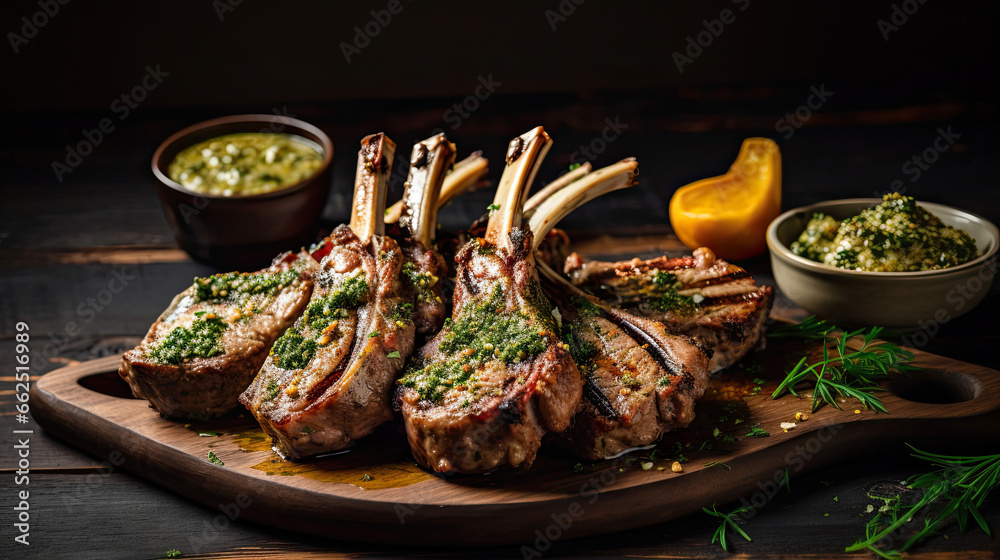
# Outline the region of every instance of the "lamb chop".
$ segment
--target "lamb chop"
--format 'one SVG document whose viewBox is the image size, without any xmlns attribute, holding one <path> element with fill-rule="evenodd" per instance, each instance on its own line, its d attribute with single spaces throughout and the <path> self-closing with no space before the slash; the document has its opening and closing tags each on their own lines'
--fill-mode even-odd
<svg viewBox="0 0 1000 560">
<path fill-rule="evenodd" d="M 667 430 L 688 425 L 694 419 L 694 402 L 704 393 L 709 379 L 707 350 L 689 339 L 667 333 L 661 324 L 614 308 L 581 291 L 552 270 L 543 260 L 539 260 L 538 269 L 547 292 L 555 301 L 560 313 L 564 338 L 578 367 L 585 376 L 584 395 L 570 428 L 555 438 L 586 459 L 610 458 L 630 448 L 655 443 Z M 584 202 L 607 192 L 634 184 L 635 160 L 628 159 L 596 172 L 583 174 L 571 184 L 547 195 L 528 222 L 532 231 L 544 237 L 556 223 Z"/>
<path fill-rule="evenodd" d="M 695 250 L 693 256 L 674 258 L 661 257 L 644 261 L 639 259 L 617 263 L 585 262 L 575 252 L 564 260 L 564 269 L 574 284 L 587 289 L 609 303 L 636 315 L 660 322 L 672 333 L 692 336 L 714 350 L 710 367 L 713 372 L 729 367 L 755 348 L 761 349 L 765 342 L 764 325 L 773 302 L 772 289 L 768 286 L 757 286 L 747 270 L 717 258 L 710 249 L 702 247 Z M 558 238 L 550 251 L 557 260 L 565 245 Z"/>
<path fill-rule="evenodd" d="M 306 253 L 288 253 L 278 256 L 270 267 L 253 273 L 233 272 L 195 279 L 193 285 L 176 296 L 150 329 L 139 345 L 123 355 L 119 374 L 130 386 L 135 397 L 147 399 L 163 416 L 204 420 L 227 413 L 239 405 L 238 396 L 250 383 L 265 360 L 275 340 L 303 312 L 313 290 L 312 274 L 318 270 L 317 263 Z"/>
<path fill-rule="evenodd" d="M 288 457 L 296 458 L 345 448 L 393 416 L 388 396 L 396 376 L 413 347 L 415 328 L 410 318 L 412 297 L 402 274 L 405 258 L 396 241 L 384 234 L 384 208 L 387 178 L 396 146 L 382 133 L 364 138 L 359 156 L 351 224 L 338 226 L 318 253 L 323 255 L 312 298 L 303 316 L 283 334 L 251 385 L 239 398 L 274 441 L 276 450 Z M 413 224 L 425 223 L 418 216 Z"/>
<path fill-rule="evenodd" d="M 532 464 L 544 433 L 566 430 L 581 396 L 582 379 L 564 344 L 559 340 L 550 302 L 542 292 L 535 272 L 531 231 L 520 226 L 526 193 L 552 141 L 540 126 L 511 141 L 485 238 L 472 239 L 459 252 L 453 315 L 440 332 L 415 354 L 400 384 L 399 401 L 412 454 L 421 465 L 438 472 L 486 472 L 506 464 L 527 468 Z"/>
<path fill-rule="evenodd" d="M 411 165 L 402 201 L 403 205 L 398 222 L 403 238 L 399 241 L 406 260 L 403 265 L 403 273 L 414 296 L 412 320 L 415 325 L 417 334 L 423 337 L 431 336 L 440 330 L 446 315 L 442 279 L 447 275 L 447 264 L 441 255 L 433 250 L 437 210 L 440 206 L 439 197 L 446 174 L 453 166 L 455 158 L 455 146 L 448 141 L 444 134 L 439 134 L 415 145 L 411 157 Z"/>
</svg>

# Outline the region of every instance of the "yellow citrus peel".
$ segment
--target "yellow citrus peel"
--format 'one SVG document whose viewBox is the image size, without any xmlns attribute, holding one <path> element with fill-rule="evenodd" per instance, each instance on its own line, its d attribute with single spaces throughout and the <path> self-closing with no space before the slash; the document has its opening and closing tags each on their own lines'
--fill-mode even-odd
<svg viewBox="0 0 1000 560">
<path fill-rule="evenodd" d="M 738 157 L 725 175 L 700 180 L 680 188 L 674 194 L 670 202 L 669 211 L 673 229 L 681 241 L 690 248 L 707 247 L 720 257 L 731 260 L 746 259 L 762 253 L 766 250 L 765 234 L 768 225 L 780 213 L 781 197 L 781 159 L 779 147 L 772 140 L 765 138 L 749 138 L 743 141 Z"/>
</svg>

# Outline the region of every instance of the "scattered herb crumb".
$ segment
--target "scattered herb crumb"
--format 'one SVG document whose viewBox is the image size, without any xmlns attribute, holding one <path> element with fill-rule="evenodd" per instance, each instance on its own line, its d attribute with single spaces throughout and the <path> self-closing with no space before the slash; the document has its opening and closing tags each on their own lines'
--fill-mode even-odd
<svg viewBox="0 0 1000 560">
<path fill-rule="evenodd" d="M 217 465 L 223 466 L 224 462 L 212 451 L 209 451 L 207 456 L 209 461 L 210 462 Z"/>
<path fill-rule="evenodd" d="M 176 558 L 181 556 L 182 554 L 179 550 L 175 549 L 171 549 L 164 554 L 165 558 Z"/>
<path fill-rule="evenodd" d="M 400 358 L 401 356 L 399 352 L 400 351 L 393 351 L 387 354 L 388 359 L 389 358 Z"/>
<path fill-rule="evenodd" d="M 301 432 L 306 434 L 310 434 L 315 432 L 315 430 L 309 426 L 305 426 L 301 431 Z"/>
<path fill-rule="evenodd" d="M 763 429 L 759 423 L 749 426 L 748 431 L 745 435 L 747 437 L 769 437 L 770 433 Z"/>
<path fill-rule="evenodd" d="M 582 463 L 578 463 L 573 466 L 573 472 L 576 473 L 582 472 L 584 469 Z"/>
<path fill-rule="evenodd" d="M 361 480 L 366 482 L 374 479 L 369 473 L 365 473 L 361 478 Z"/>
</svg>

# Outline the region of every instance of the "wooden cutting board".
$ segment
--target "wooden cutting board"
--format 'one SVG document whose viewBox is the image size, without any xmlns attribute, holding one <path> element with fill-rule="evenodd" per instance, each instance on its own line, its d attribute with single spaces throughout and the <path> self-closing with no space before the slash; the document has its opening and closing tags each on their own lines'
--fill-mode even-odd
<svg viewBox="0 0 1000 560">
<path fill-rule="evenodd" d="M 551 541 L 613 532 L 659 523 L 700 510 L 704 506 L 744 499 L 751 505 L 762 506 L 778 489 L 777 481 L 854 455 L 871 454 L 876 461 L 879 448 L 903 449 L 903 443 L 994 442 L 1000 437 L 993 426 L 1000 408 L 1000 372 L 917 351 L 917 360 L 925 371 L 884 383 L 883 400 L 890 414 L 856 411 L 856 401 L 843 402 L 843 411 L 827 405 L 786 433 L 779 424 L 794 421 L 795 412 L 808 412 L 810 401 L 787 395 L 772 401 L 770 392 L 803 352 L 817 350 L 817 342 L 771 341 L 767 350 L 750 355 L 741 366 L 717 375 L 704 399 L 697 404 L 697 419 L 690 428 L 667 434 L 657 449 L 636 450 L 616 459 L 589 464 L 547 446 L 529 471 L 504 470 L 487 475 L 434 476 L 414 464 L 398 425 L 389 423 L 347 453 L 294 463 L 280 459 L 249 414 L 211 422 L 189 424 L 163 419 L 142 400 L 134 399 L 117 375 L 119 357 L 109 357 L 64 368 L 44 376 L 31 389 L 32 412 L 39 424 L 52 434 L 151 481 L 220 511 L 215 520 L 218 529 L 237 517 L 276 527 L 333 538 L 408 545 L 522 545 L 543 553 Z M 748 431 L 759 424 L 769 437 L 747 437 Z M 681 474 L 670 470 L 675 459 L 685 460 Z M 209 451 L 225 464 L 209 462 Z"/>
</svg>

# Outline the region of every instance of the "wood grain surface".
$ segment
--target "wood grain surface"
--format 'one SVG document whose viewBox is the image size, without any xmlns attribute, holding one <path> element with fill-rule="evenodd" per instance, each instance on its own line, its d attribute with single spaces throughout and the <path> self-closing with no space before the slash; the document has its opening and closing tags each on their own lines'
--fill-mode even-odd
<svg viewBox="0 0 1000 560">
<path fill-rule="evenodd" d="M 699 510 L 707 503 L 725 503 L 764 488 L 775 489 L 783 479 L 901 439 L 915 444 L 939 436 L 978 442 L 997 435 L 983 415 L 1000 410 L 1000 372 L 917 351 L 920 372 L 886 381 L 883 401 L 890 414 L 858 409 L 856 400 L 844 401 L 842 411 L 828 405 L 811 414 L 809 400 L 788 395 L 772 401 L 770 395 L 786 370 L 804 353 L 817 354 L 817 344 L 775 340 L 763 351 L 750 355 L 741 365 L 717 375 L 697 409 L 698 417 L 691 427 L 668 433 L 657 448 L 636 450 L 612 460 L 584 464 L 558 451 L 543 453 L 529 471 L 503 469 L 489 475 L 434 476 L 414 464 L 396 425 L 387 425 L 348 452 L 302 462 L 287 462 L 270 449 L 271 441 L 246 414 L 213 422 L 185 423 L 162 418 L 143 400 L 131 398 L 127 386 L 117 377 L 118 357 L 112 356 L 71 366 L 46 375 L 33 386 L 34 417 L 47 431 L 98 456 L 109 457 L 128 470 L 205 505 L 229 504 L 239 516 L 278 528 L 348 540 L 413 545 L 454 544 L 476 546 L 530 542 L 539 528 L 568 539 L 615 532 L 664 522 Z M 746 437 L 749 426 L 761 426 L 769 437 Z M 687 459 L 680 474 L 669 469 L 678 454 Z M 811 415 L 785 431 L 782 422 L 795 422 L 796 411 Z M 225 464 L 210 462 L 209 451 Z"/>
</svg>

